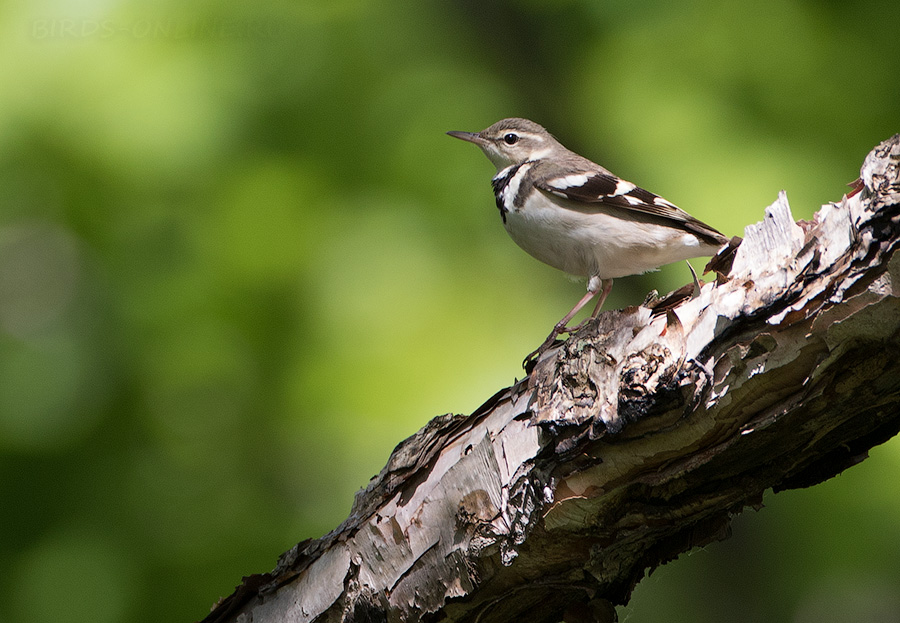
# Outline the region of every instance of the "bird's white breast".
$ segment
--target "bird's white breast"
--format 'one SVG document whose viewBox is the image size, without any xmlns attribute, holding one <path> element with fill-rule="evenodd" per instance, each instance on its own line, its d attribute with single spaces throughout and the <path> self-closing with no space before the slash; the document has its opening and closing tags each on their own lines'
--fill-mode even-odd
<svg viewBox="0 0 900 623">
<path fill-rule="evenodd" d="M 521 248 L 540 261 L 572 275 L 605 279 L 643 273 L 673 262 L 714 253 L 716 248 L 701 243 L 696 236 L 678 228 L 663 225 L 631 214 L 626 210 L 606 207 L 601 204 L 580 204 L 539 191 L 532 192 L 521 207 L 512 206 L 513 186 L 518 191 L 521 170 L 509 181 L 506 197 L 509 210 L 505 216 L 505 227 L 512 238 Z"/>
</svg>

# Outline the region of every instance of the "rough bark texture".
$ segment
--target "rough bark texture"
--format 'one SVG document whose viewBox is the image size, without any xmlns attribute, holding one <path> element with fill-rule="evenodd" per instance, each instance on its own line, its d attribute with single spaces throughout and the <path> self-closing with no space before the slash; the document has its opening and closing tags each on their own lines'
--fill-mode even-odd
<svg viewBox="0 0 900 623">
<path fill-rule="evenodd" d="M 824 205 L 812 222 L 794 223 L 784 193 L 766 210 L 764 222 L 748 227 L 742 244 L 718 262 L 722 275 L 680 306 L 661 314 L 642 306 L 607 312 L 540 358 L 526 379 L 497 393 L 473 414 L 439 416 L 397 447 L 385 468 L 357 496 L 348 520 L 325 537 L 300 543 L 282 556 L 272 573 L 250 576 L 204 620 L 208 622 L 343 621 L 610 621 L 646 572 L 695 546 L 727 537 L 730 516 L 760 502 L 763 492 L 815 485 L 865 458 L 867 451 L 900 430 L 900 258 L 892 255 L 900 240 L 900 138 L 899 134 L 878 146 L 866 159 L 856 191 L 837 204 Z"/>
</svg>

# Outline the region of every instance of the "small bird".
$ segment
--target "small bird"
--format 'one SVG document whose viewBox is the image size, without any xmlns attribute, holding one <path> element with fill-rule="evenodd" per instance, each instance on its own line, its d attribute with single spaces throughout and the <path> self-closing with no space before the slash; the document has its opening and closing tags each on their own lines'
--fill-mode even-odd
<svg viewBox="0 0 900 623">
<path fill-rule="evenodd" d="M 478 145 L 498 170 L 492 181 L 497 206 L 506 231 L 520 247 L 538 260 L 572 275 L 588 278 L 587 293 L 556 326 L 544 345 L 550 344 L 560 333 L 573 331 L 566 325 L 594 296 L 600 295 L 591 317 L 598 314 L 612 287 L 614 278 L 647 272 L 666 264 L 695 257 L 712 255 L 729 240 L 715 229 L 698 220 L 666 200 L 616 176 L 603 167 L 567 149 L 541 125 L 523 118 L 506 118 L 477 133 L 452 131 L 446 134 Z"/>
</svg>

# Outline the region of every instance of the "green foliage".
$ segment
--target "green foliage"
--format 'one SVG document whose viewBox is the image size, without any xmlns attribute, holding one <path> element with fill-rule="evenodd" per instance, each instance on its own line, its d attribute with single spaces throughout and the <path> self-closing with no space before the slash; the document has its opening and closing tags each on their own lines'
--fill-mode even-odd
<svg viewBox="0 0 900 623">
<path fill-rule="evenodd" d="M 439 412 L 468 412 L 520 373 L 519 364 L 583 290 L 525 255 L 503 233 L 487 184 L 493 169 L 477 150 L 443 136 L 446 129 L 479 130 L 504 116 L 529 116 L 549 127 L 565 144 L 676 203 L 730 235 L 740 233 L 784 187 L 798 217 L 809 218 L 820 203 L 839 199 L 869 149 L 898 129 L 900 62 L 893 45 L 900 4 L 879 2 L 552 2 L 274 1 L 261 5 L 196 2 L 155 4 L 127 0 L 117 3 L 8 3 L 0 12 L 4 64 L 0 74 L 0 519 L 4 528 L 0 548 L 0 621 L 194 621 L 247 574 L 271 570 L 280 551 L 335 527 L 347 514 L 354 492 L 381 468 L 393 446 Z M 770 500 L 772 508 L 742 520 L 732 541 L 665 568 L 641 587 L 628 611 L 641 621 L 833 620 L 828 613 L 871 613 L 898 606 L 890 587 L 900 583 L 896 524 L 898 455 L 894 441 L 865 464 L 807 494 L 782 494 Z M 637 304 L 651 286 L 666 291 L 689 281 L 682 266 L 618 281 L 610 305 Z M 819 608 L 823 593 L 844 608 Z M 734 569 L 748 570 L 739 583 L 727 581 Z"/>
</svg>

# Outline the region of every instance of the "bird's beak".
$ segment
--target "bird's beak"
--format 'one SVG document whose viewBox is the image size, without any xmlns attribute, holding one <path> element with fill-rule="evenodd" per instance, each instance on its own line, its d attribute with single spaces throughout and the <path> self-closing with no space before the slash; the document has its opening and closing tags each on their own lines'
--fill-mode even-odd
<svg viewBox="0 0 900 623">
<path fill-rule="evenodd" d="M 459 131 L 450 131 L 446 133 L 453 137 L 481 146 L 485 144 L 485 140 L 481 137 L 480 133 L 475 133 Z"/>
</svg>

